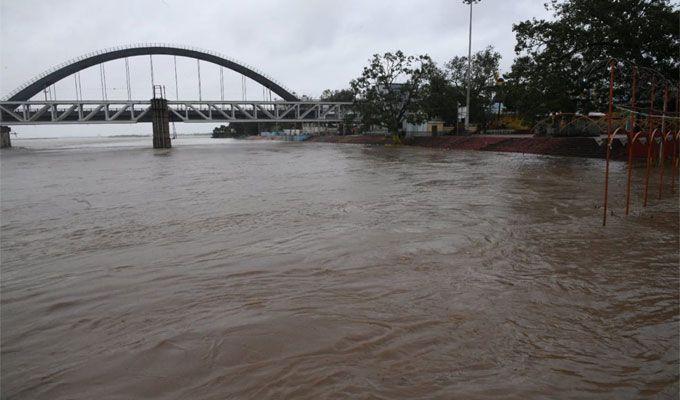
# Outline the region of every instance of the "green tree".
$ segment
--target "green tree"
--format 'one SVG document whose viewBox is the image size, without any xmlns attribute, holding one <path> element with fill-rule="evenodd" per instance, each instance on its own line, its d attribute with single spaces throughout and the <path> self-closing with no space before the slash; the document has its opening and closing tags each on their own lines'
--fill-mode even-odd
<svg viewBox="0 0 680 400">
<path fill-rule="evenodd" d="M 426 94 L 424 100 L 424 110 L 429 119 L 440 118 L 446 123 L 455 123 L 457 116 L 457 111 L 458 105 L 465 102 L 465 97 L 463 88 L 455 87 L 448 78 L 446 71 L 437 68 L 433 68 L 426 86 Z"/>
<path fill-rule="evenodd" d="M 354 106 L 361 119 L 361 123 L 364 127 L 377 126 L 387 128 L 397 143 L 403 135 L 402 128 L 404 120 L 413 123 L 422 123 L 427 117 L 425 110 L 425 100 L 428 80 L 435 65 L 428 55 L 406 56 L 401 50 L 394 53 L 375 54 L 363 71 L 360 77 L 351 81 L 350 84 L 356 97 Z"/>
<path fill-rule="evenodd" d="M 231 137 L 235 136 L 233 130 L 229 127 L 224 125 L 220 125 L 219 127 L 215 127 L 213 130 L 212 134 L 212 138 L 225 138 Z"/>
<path fill-rule="evenodd" d="M 679 11 L 666 0 L 552 0 L 544 6 L 553 13 L 553 20 L 529 20 L 513 25 L 517 41 L 515 50 L 518 55 L 507 78 L 507 105 L 525 117 L 533 119 L 550 111 L 573 112 L 579 110 L 601 109 L 606 104 L 608 78 L 607 61 L 612 58 L 655 69 L 667 77 L 676 78 L 680 64 L 678 54 L 680 43 L 678 32 Z M 629 69 L 625 79 L 630 80 Z"/>
<path fill-rule="evenodd" d="M 350 89 L 346 89 L 336 90 L 327 89 L 322 92 L 320 99 L 321 101 L 338 102 L 351 102 L 355 100 L 355 96 L 354 92 Z"/>
<path fill-rule="evenodd" d="M 471 120 L 480 123 L 485 126 L 489 119 L 490 115 L 490 108 L 497 90 L 497 86 L 496 82 L 499 72 L 499 64 L 502 56 L 492 48 L 494 47 L 490 46 L 485 49 L 472 55 L 472 61 L 470 89 L 471 95 L 470 116 Z M 468 58 L 464 56 L 462 57 L 456 56 L 445 65 L 447 70 L 451 84 L 461 93 L 464 93 L 467 83 L 467 78 Z"/>
</svg>

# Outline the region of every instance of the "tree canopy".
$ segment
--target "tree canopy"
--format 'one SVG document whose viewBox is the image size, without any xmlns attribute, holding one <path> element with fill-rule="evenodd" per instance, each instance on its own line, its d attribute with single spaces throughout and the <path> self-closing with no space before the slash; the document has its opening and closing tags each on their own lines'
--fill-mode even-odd
<svg viewBox="0 0 680 400">
<path fill-rule="evenodd" d="M 361 125 L 366 126 L 376 126 L 383 127 L 393 134 L 401 134 L 403 122 L 420 123 L 427 118 L 424 105 L 430 75 L 435 67 L 428 55 L 408 56 L 400 51 L 393 53 L 375 54 L 368 65 L 363 70 L 361 76 L 350 82 L 353 91 L 356 96 L 355 107 L 361 118 Z"/>
<path fill-rule="evenodd" d="M 465 101 L 464 88 L 454 86 L 451 81 L 448 72 L 439 68 L 432 68 L 427 85 L 423 105 L 424 111 L 429 119 L 440 118 L 447 124 L 452 124 L 456 122 L 458 106 Z"/>
<path fill-rule="evenodd" d="M 612 59 L 633 63 L 641 67 L 653 68 L 669 78 L 677 77 L 679 65 L 678 48 L 680 41 L 678 34 L 679 15 L 668 0 L 552 0 L 544 6 L 553 13 L 553 20 L 526 20 L 512 26 L 517 40 L 515 51 L 518 55 L 507 77 L 507 105 L 529 119 L 553 111 L 575 112 L 602 107 L 605 96 L 595 96 L 606 91 L 607 77 L 607 60 Z"/>
<path fill-rule="evenodd" d="M 516 38 L 516 57 L 509 72 L 499 79 L 500 54 L 490 46 L 473 54 L 471 77 L 471 122 L 486 125 L 494 101 L 502 101 L 507 109 L 514 112 L 526 122 L 532 123 L 551 112 L 586 112 L 604 110 L 608 99 L 609 72 L 607 66 L 610 59 L 618 60 L 616 95 L 620 101 L 630 94 L 631 64 L 642 70 L 653 69 L 666 78 L 680 81 L 680 40 L 679 29 L 680 12 L 671 0 L 546 0 L 545 8 L 553 13 L 553 18 L 525 20 L 513 25 Z M 351 81 L 351 91 L 325 91 L 321 99 L 342 101 L 353 99 L 363 126 L 382 126 L 394 133 L 399 131 L 404 121 L 419 123 L 428 118 L 441 118 L 450 123 L 457 118 L 457 104 L 464 104 L 467 81 L 468 58 L 464 56 L 454 57 L 439 69 L 427 55 L 407 56 L 398 52 L 374 55 L 358 79 Z M 640 78 L 638 95 L 641 102 L 647 101 L 650 83 Z M 461 0 L 469 5 L 480 0 Z"/>
<path fill-rule="evenodd" d="M 337 90 L 326 89 L 322 93 L 319 99 L 323 101 L 336 102 L 351 102 L 355 100 L 355 96 L 354 92 L 350 89 L 345 89 Z"/>
<path fill-rule="evenodd" d="M 471 121 L 484 124 L 488 118 L 487 113 L 490 106 L 498 89 L 497 84 L 497 79 L 499 76 L 499 64 L 502 56 L 492 48 L 494 47 L 490 46 L 485 49 L 477 52 L 473 54 L 471 66 L 470 89 L 471 96 L 470 113 Z M 455 57 L 446 64 L 446 69 L 451 83 L 461 94 L 465 91 L 467 84 L 467 77 L 468 59 L 466 56 L 460 57 Z"/>
</svg>

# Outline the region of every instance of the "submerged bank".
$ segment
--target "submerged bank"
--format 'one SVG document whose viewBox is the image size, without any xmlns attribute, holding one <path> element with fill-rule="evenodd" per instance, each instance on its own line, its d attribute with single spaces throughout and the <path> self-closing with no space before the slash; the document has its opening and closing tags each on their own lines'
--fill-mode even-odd
<svg viewBox="0 0 680 400">
<path fill-rule="evenodd" d="M 443 136 L 441 137 L 414 137 L 405 139 L 403 144 L 415 146 L 456 150 L 471 150 L 505 152 L 592 158 L 604 158 L 606 154 L 606 148 L 603 141 L 598 138 L 586 137 L 539 137 L 475 136 Z M 349 136 L 328 135 L 313 137 L 309 141 L 337 143 L 374 144 L 392 144 L 392 138 L 384 136 L 363 136 L 359 135 Z M 625 145 L 619 140 L 615 139 L 612 145 L 612 159 L 625 160 L 627 156 Z"/>
</svg>

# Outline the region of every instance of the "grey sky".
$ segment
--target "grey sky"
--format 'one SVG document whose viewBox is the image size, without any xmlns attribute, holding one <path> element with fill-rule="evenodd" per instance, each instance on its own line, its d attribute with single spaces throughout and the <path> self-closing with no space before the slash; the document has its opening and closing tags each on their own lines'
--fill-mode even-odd
<svg viewBox="0 0 680 400">
<path fill-rule="evenodd" d="M 440 64 L 456 55 L 466 55 L 468 10 L 461 0 L 332 0 L 243 1 L 129 0 L 105 1 L 64 0 L 60 1 L 0 0 L 0 97 L 4 97 L 18 85 L 56 64 L 91 51 L 123 44 L 146 42 L 159 42 L 188 45 L 216 51 L 257 67 L 299 93 L 317 97 L 324 88 L 341 89 L 357 76 L 373 53 L 400 49 L 409 54 L 427 53 Z M 484 0 L 474 8 L 473 51 L 492 45 L 503 55 L 502 68 L 506 72 L 514 57 L 512 24 L 524 19 L 549 17 L 541 0 Z M 150 98 L 148 58 L 133 62 L 133 92 L 135 98 Z M 180 66 L 180 97 L 196 97 L 196 61 L 182 60 Z M 202 63 L 201 73 L 204 98 L 219 98 L 218 68 Z M 154 66 L 158 76 L 157 83 L 166 83 L 169 92 L 174 91 L 170 57 L 154 56 Z M 107 63 L 107 86 L 122 96 L 124 83 L 122 62 Z M 101 97 L 97 69 L 82 73 L 85 97 Z M 57 87 L 57 98 L 75 98 L 73 79 L 66 78 Z M 240 78 L 234 74 L 227 78 L 227 97 L 240 98 Z M 262 99 L 261 88 L 252 81 L 248 87 L 248 98 Z"/>
</svg>

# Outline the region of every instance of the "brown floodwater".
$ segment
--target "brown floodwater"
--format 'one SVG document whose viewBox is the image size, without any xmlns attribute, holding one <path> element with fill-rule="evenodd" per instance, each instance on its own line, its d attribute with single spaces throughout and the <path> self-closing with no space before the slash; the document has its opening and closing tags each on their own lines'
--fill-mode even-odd
<svg viewBox="0 0 680 400">
<path fill-rule="evenodd" d="M 632 216 L 624 218 L 625 163 L 612 163 L 611 215 L 607 227 L 600 226 L 604 161 L 503 153 L 448 151 L 422 148 L 183 139 L 171 150 L 151 150 L 151 139 L 14 140 L 15 148 L 1 153 L 1 397 L 8 399 L 416 399 L 677 398 L 679 373 L 679 198 L 667 191 L 659 201 L 655 174 L 648 208 L 641 207 L 643 169 L 636 168 Z"/>
</svg>

